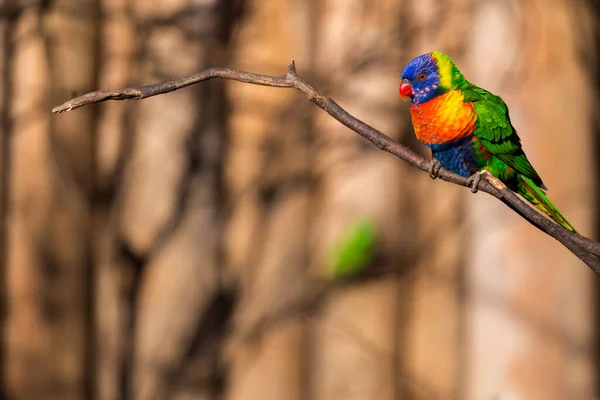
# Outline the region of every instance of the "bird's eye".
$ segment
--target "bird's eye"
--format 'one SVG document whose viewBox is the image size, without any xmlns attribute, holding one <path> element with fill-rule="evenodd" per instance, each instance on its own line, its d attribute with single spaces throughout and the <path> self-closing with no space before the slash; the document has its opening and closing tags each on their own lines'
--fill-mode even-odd
<svg viewBox="0 0 600 400">
<path fill-rule="evenodd" d="M 418 80 L 420 81 L 424 81 L 426 79 L 426 75 L 423 73 L 422 73 L 418 75 Z"/>
</svg>

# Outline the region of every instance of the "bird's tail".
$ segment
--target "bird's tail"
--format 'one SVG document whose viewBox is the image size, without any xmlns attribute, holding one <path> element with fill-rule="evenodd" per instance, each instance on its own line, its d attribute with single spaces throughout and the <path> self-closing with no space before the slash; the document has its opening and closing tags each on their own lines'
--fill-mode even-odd
<svg viewBox="0 0 600 400">
<path fill-rule="evenodd" d="M 519 175 L 519 192 L 522 196 L 557 223 L 571 231 L 577 233 L 575 229 L 552 203 L 541 189 L 530 179 L 522 175 Z"/>
</svg>

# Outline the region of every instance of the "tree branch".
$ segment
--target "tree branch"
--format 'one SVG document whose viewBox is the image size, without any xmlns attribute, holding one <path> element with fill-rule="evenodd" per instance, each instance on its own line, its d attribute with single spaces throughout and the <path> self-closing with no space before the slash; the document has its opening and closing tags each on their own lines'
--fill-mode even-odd
<svg viewBox="0 0 600 400">
<path fill-rule="evenodd" d="M 281 76 L 270 76 L 223 68 L 211 68 L 186 77 L 154 84 L 120 89 L 94 91 L 70 100 L 52 110 L 55 113 L 67 112 L 86 105 L 111 100 L 141 99 L 174 91 L 193 84 L 215 78 L 220 78 L 265 86 L 285 88 L 294 88 L 305 94 L 309 100 L 346 126 L 371 142 L 380 149 L 390 153 L 423 171 L 428 172 L 431 162 L 393 140 L 384 134 L 351 115 L 331 99 L 322 94 L 297 74 L 293 60 L 286 74 Z M 542 231 L 559 241 L 596 273 L 600 275 L 600 243 L 574 233 L 553 222 L 535 210 L 497 179 L 488 175 L 479 183 L 479 189 L 499 199 L 521 216 Z M 439 175 L 442 180 L 466 187 L 466 179 L 445 169 L 441 169 Z"/>
</svg>

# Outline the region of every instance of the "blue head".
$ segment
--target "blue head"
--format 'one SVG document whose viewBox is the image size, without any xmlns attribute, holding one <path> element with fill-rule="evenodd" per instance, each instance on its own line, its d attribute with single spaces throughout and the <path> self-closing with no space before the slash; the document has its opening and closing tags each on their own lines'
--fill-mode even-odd
<svg viewBox="0 0 600 400">
<path fill-rule="evenodd" d="M 408 97 L 412 99 L 412 104 L 417 105 L 432 99 L 441 94 L 445 93 L 456 86 L 456 80 L 462 79 L 462 75 L 448 56 L 440 52 L 433 52 L 421 55 L 415 58 L 407 65 L 402 74 L 402 82 L 400 88 L 400 94 L 404 100 Z"/>
</svg>

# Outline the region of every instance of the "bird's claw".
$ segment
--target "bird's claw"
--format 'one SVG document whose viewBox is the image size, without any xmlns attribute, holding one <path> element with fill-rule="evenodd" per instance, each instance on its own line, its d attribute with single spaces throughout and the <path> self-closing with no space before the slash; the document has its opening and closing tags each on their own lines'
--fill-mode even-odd
<svg viewBox="0 0 600 400">
<path fill-rule="evenodd" d="M 467 178 L 467 183 L 466 181 L 467 186 L 471 188 L 471 192 L 473 193 L 477 193 L 479 184 L 483 176 L 489 174 L 489 172 L 485 170 L 481 171 L 476 172 Z"/>
<path fill-rule="evenodd" d="M 439 176 L 439 172 L 442 166 L 441 165 L 439 161 L 434 158 L 431 161 L 429 169 L 429 175 L 431 179 L 435 179 Z"/>
</svg>

